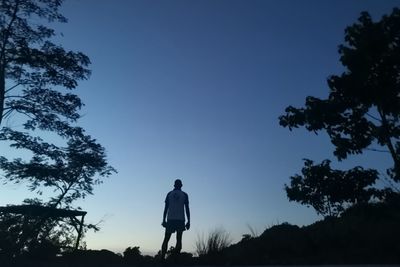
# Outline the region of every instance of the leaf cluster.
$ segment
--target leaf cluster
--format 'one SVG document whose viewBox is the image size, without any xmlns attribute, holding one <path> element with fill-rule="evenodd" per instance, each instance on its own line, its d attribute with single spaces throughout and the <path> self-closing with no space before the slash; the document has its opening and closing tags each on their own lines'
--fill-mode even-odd
<svg viewBox="0 0 400 267">
<path fill-rule="evenodd" d="M 344 211 L 344 209 L 353 203 L 366 203 L 373 197 L 378 197 L 376 189 L 370 187 L 375 183 L 379 176 L 377 171 L 372 169 L 365 169 L 359 166 L 346 171 L 332 169 L 329 160 L 325 160 L 319 164 L 314 164 L 313 161 L 306 159 L 300 175 L 295 175 L 291 177 L 290 185 L 285 185 L 285 190 L 290 201 L 296 201 L 307 206 L 311 206 L 316 210 L 318 214 L 332 216 L 337 216 Z"/>
<path fill-rule="evenodd" d="M 400 9 L 395 8 L 390 15 L 383 16 L 380 21 L 374 22 L 368 12 L 362 12 L 357 22 L 345 29 L 345 44 L 340 45 L 338 50 L 341 62 L 346 69 L 341 75 L 333 75 L 328 78 L 329 94 L 325 100 L 308 95 L 304 107 L 298 108 L 291 106 L 287 107 L 284 115 L 279 117 L 280 125 L 290 129 L 304 127 L 309 131 L 317 133 L 323 130 L 327 133 L 334 148 L 333 154 L 340 161 L 344 160 L 350 155 L 361 154 L 368 150 L 388 153 L 393 161 L 393 165 L 388 167 L 386 173 L 395 183 L 400 181 Z M 366 189 L 374 184 L 379 177 L 378 171 L 358 167 L 345 171 L 331 169 L 328 160 L 316 165 L 307 159 L 301 175 L 292 176 L 290 186 L 286 185 L 285 189 L 290 200 L 313 206 L 319 214 L 338 214 L 344 209 L 343 204 L 367 200 L 371 193 L 371 189 Z M 393 187 L 389 190 L 397 190 Z"/>
<path fill-rule="evenodd" d="M 305 108 L 297 108 L 290 106 L 286 108 L 286 114 L 280 117 L 280 124 L 291 129 L 304 126 L 307 130 L 317 132 L 323 130 L 327 132 L 335 149 L 334 154 L 340 160 L 346 159 L 349 154 L 359 154 L 376 142 L 381 146 L 388 146 L 394 141 L 397 148 L 393 156 L 399 154 L 398 148 L 400 135 L 400 30 L 400 10 L 395 8 L 390 16 L 384 16 L 380 22 L 373 22 L 369 14 L 363 11 L 358 22 L 346 29 L 345 34 L 346 45 L 339 45 L 339 52 L 342 64 L 346 67 L 346 71 L 340 75 L 333 75 L 327 80 L 330 91 L 328 99 L 320 99 L 312 96 L 306 97 Z"/>
<path fill-rule="evenodd" d="M 88 135 L 85 135 L 82 129 L 75 129 L 78 134 L 69 139 L 65 147 L 59 147 L 53 144 L 46 143 L 39 137 L 33 137 L 28 134 L 12 130 L 8 128 L 3 128 L 0 132 L 0 140 L 6 140 L 10 142 L 12 147 L 29 150 L 33 153 L 33 157 L 28 161 L 20 158 L 9 160 L 4 157 L 0 157 L 0 167 L 4 172 L 4 180 L 17 183 L 25 181 L 29 182 L 29 186 L 30 190 L 40 193 L 43 187 L 49 187 L 59 192 L 57 196 L 51 199 L 50 204 L 56 206 L 60 204 L 69 205 L 75 200 L 81 198 L 85 198 L 87 194 L 92 194 L 94 185 L 99 184 L 103 181 L 99 178 L 108 176 L 115 171 L 112 167 L 108 165 L 104 148 Z"/>
</svg>

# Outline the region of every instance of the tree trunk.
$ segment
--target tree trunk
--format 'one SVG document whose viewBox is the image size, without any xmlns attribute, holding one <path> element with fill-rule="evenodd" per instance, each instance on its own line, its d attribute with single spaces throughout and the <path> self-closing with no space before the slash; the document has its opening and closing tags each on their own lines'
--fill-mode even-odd
<svg viewBox="0 0 400 267">
<path fill-rule="evenodd" d="M 394 162 L 394 175 L 396 176 L 392 177 L 395 181 L 396 181 L 400 180 L 400 158 L 398 154 L 397 156 L 396 150 L 392 142 L 391 138 L 391 134 L 389 130 L 389 125 L 387 120 L 386 115 L 379 107 L 378 110 L 382 120 L 382 126 L 385 132 L 385 138 L 386 144 L 389 150 L 391 155 Z"/>
<path fill-rule="evenodd" d="M 0 64 L 0 125 L 1 127 L 3 117 L 4 109 L 5 91 L 5 70 L 4 66 L 0 61 L 1 66 Z"/>
<path fill-rule="evenodd" d="M 11 33 L 12 28 L 15 21 L 17 17 L 17 14 L 19 10 L 20 0 L 19 0 L 15 2 L 15 6 L 13 8 L 13 13 L 10 21 L 8 24 L 6 29 L 4 29 L 4 36 L 2 35 L 1 45 L 0 58 L 0 127 L 2 122 L 2 121 L 4 113 L 4 105 L 6 88 L 5 87 L 5 82 L 7 61 L 6 52 L 7 44 L 9 40 Z"/>
</svg>

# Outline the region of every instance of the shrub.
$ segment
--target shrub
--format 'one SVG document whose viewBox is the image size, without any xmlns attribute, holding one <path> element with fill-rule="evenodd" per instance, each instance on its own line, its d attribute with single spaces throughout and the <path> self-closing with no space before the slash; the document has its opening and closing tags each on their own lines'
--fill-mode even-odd
<svg viewBox="0 0 400 267">
<path fill-rule="evenodd" d="M 223 250 L 223 249 L 228 247 L 232 242 L 230 235 L 227 231 L 222 228 L 217 228 L 213 230 L 208 234 L 207 238 L 204 238 L 204 236 L 198 236 L 198 238 L 195 244 L 196 250 L 196 252 L 199 257 L 212 254 L 215 254 Z"/>
</svg>

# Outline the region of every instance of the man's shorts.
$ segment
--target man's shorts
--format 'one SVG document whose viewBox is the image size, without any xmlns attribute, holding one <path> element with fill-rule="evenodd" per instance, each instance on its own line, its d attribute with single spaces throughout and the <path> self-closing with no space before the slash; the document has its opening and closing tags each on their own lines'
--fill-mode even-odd
<svg viewBox="0 0 400 267">
<path fill-rule="evenodd" d="M 173 233 L 177 231 L 178 232 L 183 232 L 185 229 L 185 222 L 182 220 L 168 220 L 166 226 L 166 233 Z"/>
</svg>

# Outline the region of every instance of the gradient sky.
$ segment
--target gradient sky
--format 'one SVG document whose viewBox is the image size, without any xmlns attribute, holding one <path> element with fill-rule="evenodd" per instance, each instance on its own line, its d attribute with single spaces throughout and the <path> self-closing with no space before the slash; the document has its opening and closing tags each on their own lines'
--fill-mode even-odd
<svg viewBox="0 0 400 267">
<path fill-rule="evenodd" d="M 334 160 L 330 143 L 325 134 L 317 136 L 302 129 L 292 132 L 279 126 L 278 119 L 288 105 L 303 106 L 306 95 L 325 97 L 328 93 L 326 77 L 344 71 L 338 60 L 337 46 L 343 42 L 345 27 L 356 21 L 361 11 L 369 11 L 376 20 L 399 5 L 400 1 L 343 0 L 339 1 L 253 1 L 217 0 L 213 1 L 115 0 L 68 0 L 61 10 L 69 20 L 69 24 L 53 25 L 64 36 L 60 41 L 65 48 L 84 52 L 91 58 L 93 74 L 89 80 L 81 83 L 76 92 L 86 104 L 80 124 L 107 148 L 109 161 L 119 171 L 96 188 L 93 195 L 78 203 L 87 212 L 87 222 L 96 223 L 102 220 L 100 233 L 88 233 L 86 241 L 89 249 L 103 248 L 119 252 L 130 246 L 140 246 L 142 253 L 158 252 L 163 237 L 162 214 L 165 196 L 172 187 L 175 178 L 183 179 L 183 190 L 189 194 L 192 217 L 192 229 L 184 234 L 184 250 L 193 251 L 196 237 L 217 227 L 226 228 L 236 243 L 249 229 L 248 224 L 260 233 L 268 226 L 287 221 L 293 224 L 306 225 L 320 219 L 313 210 L 288 201 L 283 188 L 290 176 L 301 171 L 303 157 L 319 161 L 328 158 Z M 370 154 L 333 165 L 340 168 L 347 168 L 356 165 L 381 168 L 389 161 L 381 154 Z M 19 203 L 27 196 L 24 186 L 3 185 L 0 204 Z"/>
</svg>

